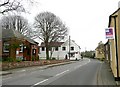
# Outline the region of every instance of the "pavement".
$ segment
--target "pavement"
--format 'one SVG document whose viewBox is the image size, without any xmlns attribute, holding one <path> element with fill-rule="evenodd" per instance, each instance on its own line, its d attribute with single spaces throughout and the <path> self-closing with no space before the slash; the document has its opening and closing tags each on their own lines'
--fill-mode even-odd
<svg viewBox="0 0 120 87">
<path fill-rule="evenodd" d="M 116 82 L 113 75 L 112 71 L 108 63 L 104 62 L 103 62 L 100 67 L 98 74 L 98 85 L 120 85 L 120 81 Z"/>
</svg>

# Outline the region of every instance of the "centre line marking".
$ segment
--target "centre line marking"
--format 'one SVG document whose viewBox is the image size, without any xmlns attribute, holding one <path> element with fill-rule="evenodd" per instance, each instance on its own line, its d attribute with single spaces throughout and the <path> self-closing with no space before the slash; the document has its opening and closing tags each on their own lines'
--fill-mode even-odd
<svg viewBox="0 0 120 87">
<path fill-rule="evenodd" d="M 49 79 L 45 79 L 45 80 L 39 82 L 33 85 L 35 86 L 40 84 L 48 80 Z"/>
<path fill-rule="evenodd" d="M 67 71 L 64 71 L 60 73 L 55 75 L 56 76 L 62 75 L 63 74 L 69 71 L 70 70 L 65 70 Z"/>
</svg>

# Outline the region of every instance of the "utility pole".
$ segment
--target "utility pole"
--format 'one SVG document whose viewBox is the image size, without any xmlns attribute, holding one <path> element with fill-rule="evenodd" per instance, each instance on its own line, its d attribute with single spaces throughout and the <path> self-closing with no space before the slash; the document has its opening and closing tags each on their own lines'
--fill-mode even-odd
<svg viewBox="0 0 120 87">
<path fill-rule="evenodd" d="M 70 59 L 70 35 L 69 37 L 69 61 Z"/>
</svg>

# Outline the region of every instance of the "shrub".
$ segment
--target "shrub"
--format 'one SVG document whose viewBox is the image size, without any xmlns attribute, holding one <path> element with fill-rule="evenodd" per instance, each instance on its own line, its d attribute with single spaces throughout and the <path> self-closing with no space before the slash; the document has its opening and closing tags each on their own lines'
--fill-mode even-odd
<svg viewBox="0 0 120 87">
<path fill-rule="evenodd" d="M 32 57 L 32 61 L 36 60 L 35 59 L 35 57 Z"/>
<path fill-rule="evenodd" d="M 7 58 L 3 58 L 2 61 L 10 62 L 14 62 L 16 60 L 13 58 L 9 57 Z"/>
<path fill-rule="evenodd" d="M 39 59 L 39 57 L 37 57 L 34 59 L 38 61 Z"/>
<path fill-rule="evenodd" d="M 16 62 L 21 62 L 23 60 L 19 59 L 16 59 Z"/>
<path fill-rule="evenodd" d="M 104 61 L 105 58 L 99 58 L 100 61 Z"/>
<path fill-rule="evenodd" d="M 53 56 L 52 60 L 56 60 L 55 56 L 54 58 Z"/>
</svg>

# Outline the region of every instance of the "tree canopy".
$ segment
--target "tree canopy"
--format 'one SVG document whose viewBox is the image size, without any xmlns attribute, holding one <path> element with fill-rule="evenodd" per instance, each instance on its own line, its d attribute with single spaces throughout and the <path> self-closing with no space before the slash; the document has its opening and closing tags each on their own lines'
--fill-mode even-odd
<svg viewBox="0 0 120 87">
<path fill-rule="evenodd" d="M 34 24 L 36 29 L 36 33 L 35 33 L 38 38 L 42 40 L 45 44 L 46 48 L 46 55 L 48 60 L 49 58 L 49 51 L 48 53 L 49 49 L 49 42 L 56 42 L 61 40 L 65 38 L 66 35 L 67 37 L 67 34 L 68 30 L 66 26 L 61 20 L 61 19 L 54 14 L 50 12 L 42 12 L 44 13 L 39 13 L 35 18 L 35 22 Z"/>
<path fill-rule="evenodd" d="M 32 30 L 28 23 L 28 20 L 21 16 L 17 15 L 10 15 L 8 16 L 3 16 L 0 21 L 0 25 L 2 29 L 11 29 L 19 31 L 19 32 L 25 36 L 30 37 L 30 36 L 32 32 Z"/>
</svg>

